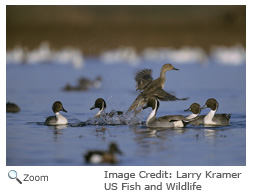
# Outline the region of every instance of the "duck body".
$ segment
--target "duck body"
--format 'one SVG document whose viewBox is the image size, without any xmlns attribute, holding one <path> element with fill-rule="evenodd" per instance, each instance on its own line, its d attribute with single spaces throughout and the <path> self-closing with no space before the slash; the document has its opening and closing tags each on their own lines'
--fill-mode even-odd
<svg viewBox="0 0 254 196">
<path fill-rule="evenodd" d="M 85 155 L 84 153 L 84 158 L 86 161 L 86 162 L 94 164 L 107 163 L 114 164 L 118 162 L 117 158 L 115 156 L 116 153 L 121 154 L 122 154 L 118 147 L 115 143 L 111 143 L 108 151 L 102 151 L 98 150 L 92 151 L 88 151 Z"/>
<path fill-rule="evenodd" d="M 224 114 L 226 113 L 220 114 L 216 114 L 216 113 L 218 109 L 219 105 L 216 99 L 211 98 L 207 100 L 205 105 L 201 108 L 203 109 L 205 108 L 209 108 L 211 109 L 207 115 L 200 116 L 200 119 L 202 119 L 202 124 L 205 126 L 226 126 L 230 125 L 230 122 L 231 114 Z"/>
<path fill-rule="evenodd" d="M 162 120 L 173 121 L 177 121 L 182 120 L 189 121 L 190 125 L 192 123 L 191 119 L 196 119 L 200 113 L 201 109 L 200 110 L 200 105 L 198 103 L 194 103 L 187 109 L 183 111 L 192 111 L 192 114 L 188 115 L 189 116 L 177 115 L 169 115 L 163 116 L 158 118 L 157 120 Z"/>
<path fill-rule="evenodd" d="M 86 91 L 92 88 L 100 89 L 99 88 L 101 87 L 101 83 L 102 79 L 99 75 L 95 80 L 91 80 L 87 78 L 83 77 L 78 80 L 78 85 L 74 86 L 73 86 L 69 84 L 68 84 L 62 89 L 65 91 Z"/>
<path fill-rule="evenodd" d="M 6 105 L 6 112 L 9 113 L 18 113 L 20 110 L 19 106 L 17 104 L 9 102 L 7 102 Z"/>
<path fill-rule="evenodd" d="M 166 79 L 165 75 L 167 71 L 172 70 L 179 70 L 172 65 L 170 64 L 166 64 L 162 66 L 160 74 L 160 77 L 154 80 L 153 79 L 151 75 L 152 74 L 152 70 L 148 69 L 141 70 L 141 71 L 137 73 L 135 77 L 136 85 L 136 90 L 141 92 L 140 93 L 129 108 L 128 111 L 135 111 L 135 113 L 139 113 L 144 105 L 148 102 L 149 98 L 154 97 L 162 101 L 171 101 L 182 100 L 186 100 L 187 98 L 180 99 L 169 93 L 163 90 L 164 88 L 165 83 Z"/>
<path fill-rule="evenodd" d="M 46 121 L 45 122 L 46 125 L 64 125 L 68 124 L 68 120 L 58 112 L 61 111 L 67 112 L 63 107 L 62 103 L 60 101 L 56 101 L 56 103 L 55 101 L 52 107 L 52 109 L 55 114 L 55 116 L 53 116 L 47 117 Z"/>
<path fill-rule="evenodd" d="M 146 121 L 146 123 L 147 127 L 156 128 L 179 128 L 184 127 L 187 123 L 183 120 L 177 120 L 182 118 L 181 115 L 179 115 L 173 116 L 173 115 L 156 118 L 156 114 L 159 107 L 159 101 L 155 98 L 153 97 L 149 99 L 146 105 L 146 106 L 143 107 L 143 109 L 150 107 L 152 108 L 152 111 L 148 117 Z"/>
</svg>

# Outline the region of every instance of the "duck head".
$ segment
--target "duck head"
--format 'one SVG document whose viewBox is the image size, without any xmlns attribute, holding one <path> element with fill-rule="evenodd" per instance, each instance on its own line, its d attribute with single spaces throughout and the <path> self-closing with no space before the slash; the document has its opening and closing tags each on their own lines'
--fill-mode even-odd
<svg viewBox="0 0 254 196">
<path fill-rule="evenodd" d="M 54 104 L 52 105 L 52 109 L 54 113 L 56 113 L 60 111 L 61 111 L 67 112 L 63 107 L 62 103 L 59 101 L 58 101 L 54 102 Z"/>
<path fill-rule="evenodd" d="M 201 111 L 200 105 L 198 103 L 195 103 L 191 104 L 191 106 L 187 109 L 183 111 L 190 111 L 194 114 L 199 114 Z"/>
<path fill-rule="evenodd" d="M 171 64 L 165 64 L 163 65 L 161 70 L 165 71 L 174 70 L 180 70 L 176 68 Z"/>
<path fill-rule="evenodd" d="M 100 98 L 98 98 L 95 102 L 94 106 L 89 109 L 92 110 L 96 108 L 99 108 L 101 110 L 105 108 L 106 108 L 106 103 L 104 99 Z"/>
<path fill-rule="evenodd" d="M 207 108 L 211 108 L 211 110 L 217 110 L 219 106 L 219 105 L 216 99 L 212 98 L 211 98 L 207 100 L 206 103 L 201 109 Z"/>
<path fill-rule="evenodd" d="M 111 143 L 109 147 L 109 152 L 112 154 L 117 153 L 121 155 L 122 153 L 119 149 L 117 145 L 115 143 Z"/>
</svg>

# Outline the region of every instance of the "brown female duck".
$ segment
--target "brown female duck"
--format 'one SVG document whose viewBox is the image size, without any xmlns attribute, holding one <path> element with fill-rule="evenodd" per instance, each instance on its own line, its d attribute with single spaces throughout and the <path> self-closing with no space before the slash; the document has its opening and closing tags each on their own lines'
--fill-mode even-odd
<svg viewBox="0 0 254 196">
<path fill-rule="evenodd" d="M 135 77 L 136 85 L 136 90 L 140 91 L 141 92 L 129 108 L 128 111 L 135 111 L 135 113 L 139 113 L 144 105 L 147 103 L 150 97 L 154 97 L 162 101 L 172 101 L 181 100 L 185 100 L 188 98 L 178 98 L 171 94 L 170 94 L 163 90 L 165 83 L 166 79 L 165 75 L 167 71 L 172 70 L 180 70 L 176 68 L 171 64 L 166 64 L 162 66 L 160 74 L 160 76 L 156 79 L 154 81 L 151 75 L 153 70 L 147 69 L 141 70 L 141 71 L 137 73 Z M 140 107 L 138 110 L 136 109 Z"/>
</svg>

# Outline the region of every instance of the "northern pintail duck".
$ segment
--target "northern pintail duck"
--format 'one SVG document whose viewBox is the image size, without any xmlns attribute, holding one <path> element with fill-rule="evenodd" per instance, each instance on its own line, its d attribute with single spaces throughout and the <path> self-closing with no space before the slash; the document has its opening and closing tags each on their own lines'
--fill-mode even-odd
<svg viewBox="0 0 254 196">
<path fill-rule="evenodd" d="M 170 115 L 159 117 L 164 119 L 167 120 L 171 121 L 174 120 L 193 120 L 194 118 L 196 119 L 200 113 L 201 109 L 199 104 L 198 103 L 194 103 L 187 109 L 183 111 L 190 111 L 193 113 L 187 116 L 179 115 Z M 192 121 L 188 122 L 191 124 L 192 124 Z"/>
<path fill-rule="evenodd" d="M 62 103 L 60 101 L 56 101 L 56 103 L 55 101 L 52 107 L 52 109 L 55 114 L 55 116 L 51 116 L 46 119 L 45 124 L 48 125 L 64 125 L 68 123 L 67 119 L 58 112 L 61 111 L 67 112 L 63 107 Z"/>
<path fill-rule="evenodd" d="M 20 109 L 18 105 L 14 103 L 8 102 L 6 104 L 6 112 L 9 113 L 16 113 L 20 111 Z"/>
<path fill-rule="evenodd" d="M 106 107 L 106 103 L 104 99 L 100 98 L 96 99 L 94 106 L 89 109 L 92 110 L 96 108 L 99 108 L 99 110 L 95 116 L 93 117 L 98 118 L 102 117 L 100 116 L 105 116 L 103 117 L 107 116 L 111 117 L 117 114 L 117 115 L 121 115 L 124 113 L 121 111 L 112 111 L 109 113 L 104 113 L 104 114 L 102 113 Z"/>
<path fill-rule="evenodd" d="M 144 109 L 151 107 L 152 109 L 152 111 L 148 117 L 146 121 L 146 123 L 147 127 L 151 127 L 166 128 L 177 128 L 184 127 L 187 123 L 188 125 L 188 121 L 181 120 L 169 119 L 165 116 L 164 117 L 156 118 L 156 114 L 159 107 L 159 101 L 155 98 L 153 97 L 149 99 L 147 103 L 143 108 Z"/>
<path fill-rule="evenodd" d="M 199 104 L 198 103 L 194 103 L 187 109 L 183 111 L 189 111 L 193 112 L 188 116 L 187 115 L 186 119 L 193 119 L 188 123 L 194 125 L 199 125 L 203 123 L 203 119 L 201 115 L 200 117 L 199 115 L 201 111 L 201 108 Z"/>
<path fill-rule="evenodd" d="M 77 86 L 73 86 L 69 84 L 68 84 L 62 89 L 65 91 L 85 91 L 90 89 L 93 88 L 99 89 L 101 86 L 102 77 L 101 76 L 97 76 L 95 80 L 91 80 L 87 78 L 83 77 L 79 79 L 78 84 Z"/>
<path fill-rule="evenodd" d="M 220 114 L 215 114 L 218 109 L 219 105 L 216 99 L 212 98 L 211 98 L 207 100 L 205 104 L 201 109 L 208 108 L 210 108 L 211 109 L 209 113 L 208 114 L 204 116 L 201 116 L 199 117 L 203 119 L 203 125 L 208 126 L 228 126 L 230 123 L 231 114 L 224 114 L 226 113 Z"/>
<path fill-rule="evenodd" d="M 171 64 L 166 64 L 162 66 L 160 74 L 160 76 L 156 79 L 154 81 L 151 75 L 153 70 L 147 69 L 141 70 L 141 71 L 137 73 L 135 77 L 136 85 L 136 90 L 140 91 L 141 92 L 129 108 L 128 111 L 135 111 L 135 114 L 136 113 L 140 112 L 143 106 L 146 104 L 150 97 L 154 97 L 162 101 L 186 100 L 188 98 L 178 98 L 173 95 L 170 94 L 163 90 L 165 83 L 166 79 L 165 75 L 167 71 L 172 70 L 180 70 L 176 68 Z M 138 111 L 137 109 L 138 107 L 141 107 Z"/>
<path fill-rule="evenodd" d="M 109 147 L 108 151 L 99 151 L 101 150 L 90 151 L 85 154 L 84 153 L 84 157 L 86 161 L 86 162 L 96 164 L 103 163 L 107 163 L 114 164 L 118 162 L 117 158 L 115 157 L 115 153 L 117 153 L 121 155 L 122 153 L 119 149 L 117 145 L 115 143 L 111 143 L 109 146 Z"/>
</svg>

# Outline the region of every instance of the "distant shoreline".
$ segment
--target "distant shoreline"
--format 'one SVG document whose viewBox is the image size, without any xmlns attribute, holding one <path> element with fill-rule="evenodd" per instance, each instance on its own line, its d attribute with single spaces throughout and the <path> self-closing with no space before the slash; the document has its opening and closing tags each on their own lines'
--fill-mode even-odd
<svg viewBox="0 0 254 196">
<path fill-rule="evenodd" d="M 53 49 L 60 49 L 68 46 L 78 48 L 85 55 L 97 55 L 105 51 L 114 49 L 125 46 L 130 46 L 135 48 L 139 52 L 148 47 L 156 48 L 165 47 L 172 47 L 179 48 L 183 46 L 200 47 L 208 51 L 210 50 L 211 46 L 218 45 L 230 46 L 240 44 L 245 47 L 246 45 L 246 19 L 245 6 L 142 6 L 7 6 L 7 38 L 6 49 L 9 50 L 18 45 L 25 47 L 29 50 L 36 48 L 44 41 L 48 41 Z"/>
</svg>

